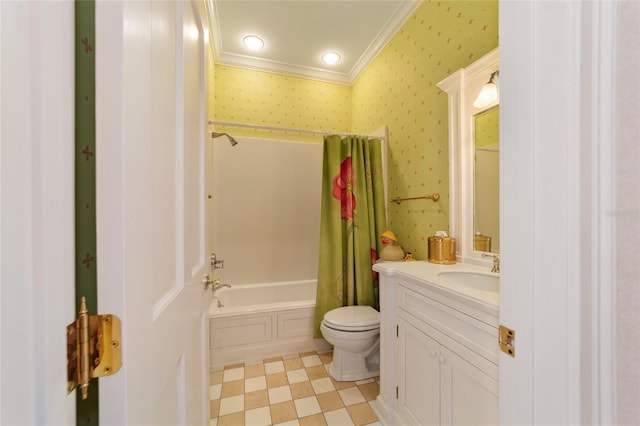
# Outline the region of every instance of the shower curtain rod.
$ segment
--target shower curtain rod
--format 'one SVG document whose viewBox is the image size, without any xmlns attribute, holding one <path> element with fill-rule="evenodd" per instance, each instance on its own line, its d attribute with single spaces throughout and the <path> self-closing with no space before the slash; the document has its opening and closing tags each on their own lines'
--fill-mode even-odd
<svg viewBox="0 0 640 426">
<path fill-rule="evenodd" d="M 289 128 L 269 126 L 252 124 L 236 123 L 230 122 L 212 121 L 208 121 L 209 125 L 216 125 L 237 127 L 254 129 L 267 130 L 286 132 L 302 133 L 306 134 L 323 135 L 353 136 L 360 136 L 357 135 L 346 133 L 324 131 L 322 130 L 313 130 L 305 129 Z M 380 139 L 384 139 L 384 137 L 378 136 L 374 136 Z M 371 136 L 365 135 L 367 137 Z"/>
</svg>

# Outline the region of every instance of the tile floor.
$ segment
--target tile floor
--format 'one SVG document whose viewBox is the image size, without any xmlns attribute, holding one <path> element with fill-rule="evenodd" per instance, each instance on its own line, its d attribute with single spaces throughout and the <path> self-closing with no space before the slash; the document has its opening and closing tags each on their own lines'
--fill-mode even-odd
<svg viewBox="0 0 640 426">
<path fill-rule="evenodd" d="M 264 426 L 269 425 L 298 426 L 317 425 L 340 426 L 379 425 L 378 420 L 370 404 L 379 394 L 379 378 L 353 382 L 338 382 L 329 376 L 326 369 L 332 358 L 332 352 L 321 353 L 311 352 L 269 359 L 258 363 L 229 365 L 223 369 L 210 373 L 210 399 L 211 415 L 210 426 Z"/>
</svg>

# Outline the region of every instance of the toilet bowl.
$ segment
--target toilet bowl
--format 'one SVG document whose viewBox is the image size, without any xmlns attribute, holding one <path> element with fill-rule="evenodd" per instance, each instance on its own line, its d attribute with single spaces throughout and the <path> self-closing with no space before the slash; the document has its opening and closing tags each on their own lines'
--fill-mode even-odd
<svg viewBox="0 0 640 426">
<path fill-rule="evenodd" d="M 379 337 L 380 331 L 379 312 L 369 306 L 347 306 L 334 309 L 326 313 L 320 327 L 322 333 L 325 340 L 334 346 L 332 362 L 328 366 L 328 372 L 336 381 L 354 381 L 367 379 L 379 375 Z"/>
</svg>

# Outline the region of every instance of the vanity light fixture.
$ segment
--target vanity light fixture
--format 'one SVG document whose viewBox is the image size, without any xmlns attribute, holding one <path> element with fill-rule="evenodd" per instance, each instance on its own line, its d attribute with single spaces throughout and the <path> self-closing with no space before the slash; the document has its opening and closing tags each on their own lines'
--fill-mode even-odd
<svg viewBox="0 0 640 426">
<path fill-rule="evenodd" d="M 256 51 L 262 49 L 264 46 L 264 42 L 260 37 L 253 35 L 248 35 L 243 38 L 243 42 L 244 46 L 251 50 Z"/>
<path fill-rule="evenodd" d="M 476 99 L 472 105 L 476 108 L 483 108 L 497 101 L 499 96 L 498 92 L 498 88 L 495 80 L 499 75 L 499 71 L 494 71 L 491 75 L 490 79 L 482 88 Z"/>
<path fill-rule="evenodd" d="M 341 57 L 337 52 L 328 52 L 324 54 L 323 53 L 322 60 L 323 62 L 328 65 L 334 65 L 336 64 L 340 61 Z"/>
</svg>

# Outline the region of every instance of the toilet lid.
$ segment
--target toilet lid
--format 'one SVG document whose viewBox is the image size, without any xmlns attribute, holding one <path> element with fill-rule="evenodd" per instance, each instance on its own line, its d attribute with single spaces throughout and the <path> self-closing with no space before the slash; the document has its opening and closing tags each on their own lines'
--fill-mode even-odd
<svg viewBox="0 0 640 426">
<path fill-rule="evenodd" d="M 334 309 L 326 313 L 324 317 L 324 321 L 326 325 L 338 330 L 357 330 L 361 331 L 379 328 L 379 312 L 370 306 L 347 306 Z"/>
</svg>

